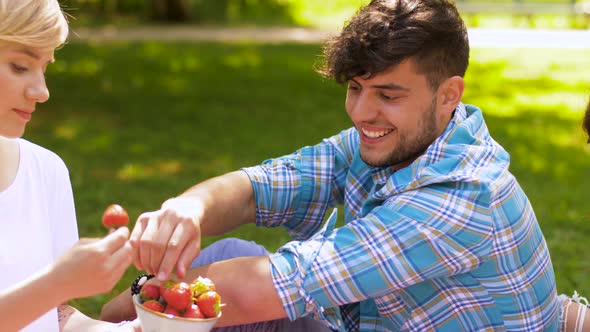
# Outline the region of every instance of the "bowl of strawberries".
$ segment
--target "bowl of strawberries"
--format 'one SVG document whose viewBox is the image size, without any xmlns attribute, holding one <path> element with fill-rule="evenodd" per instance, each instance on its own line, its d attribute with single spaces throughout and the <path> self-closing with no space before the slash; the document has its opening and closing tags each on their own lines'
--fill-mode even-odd
<svg viewBox="0 0 590 332">
<path fill-rule="evenodd" d="M 133 296 L 133 301 L 143 332 L 209 332 L 221 316 L 221 299 L 215 288 L 215 284 L 208 278 L 198 277 L 190 283 L 169 280 L 160 284 L 147 284 L 143 286 L 139 294 Z"/>
</svg>

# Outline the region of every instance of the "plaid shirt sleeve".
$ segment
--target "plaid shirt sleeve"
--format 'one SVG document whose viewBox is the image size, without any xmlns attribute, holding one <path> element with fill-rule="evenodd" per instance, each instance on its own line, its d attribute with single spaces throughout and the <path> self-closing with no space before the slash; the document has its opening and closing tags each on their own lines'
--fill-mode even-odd
<svg viewBox="0 0 590 332">
<path fill-rule="evenodd" d="M 377 297 L 418 283 L 427 279 L 453 275 L 474 269 L 491 251 L 493 230 L 490 215 L 472 210 L 473 200 L 453 194 L 453 190 L 441 185 L 406 192 L 372 210 L 369 214 L 325 235 L 320 235 L 307 242 L 292 242 L 282 247 L 279 252 L 271 256 L 273 276 L 288 315 L 292 319 L 327 308 Z"/>
<path fill-rule="evenodd" d="M 351 157 L 343 147 L 347 146 L 342 142 L 348 142 L 348 137 L 353 134 L 353 130 L 346 130 L 341 133 L 330 138 L 317 145 L 305 147 L 292 154 L 278 158 L 266 160 L 262 165 L 241 169 L 248 174 L 254 189 L 256 205 L 256 218 L 258 226 L 269 227 L 284 226 L 294 239 L 301 240 L 308 239 L 320 229 L 328 209 L 342 203 L 344 194 L 344 184 L 346 173 Z"/>
</svg>

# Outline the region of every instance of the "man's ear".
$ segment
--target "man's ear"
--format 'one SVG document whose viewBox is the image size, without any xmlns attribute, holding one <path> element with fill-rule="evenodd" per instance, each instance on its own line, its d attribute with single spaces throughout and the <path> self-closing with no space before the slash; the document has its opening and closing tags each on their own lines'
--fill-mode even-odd
<svg viewBox="0 0 590 332">
<path fill-rule="evenodd" d="M 461 101 L 463 95 L 464 89 L 464 79 L 459 76 L 454 76 L 445 80 L 439 87 L 437 94 L 437 104 L 439 109 L 443 110 L 443 113 L 450 113 L 454 111 Z"/>
</svg>

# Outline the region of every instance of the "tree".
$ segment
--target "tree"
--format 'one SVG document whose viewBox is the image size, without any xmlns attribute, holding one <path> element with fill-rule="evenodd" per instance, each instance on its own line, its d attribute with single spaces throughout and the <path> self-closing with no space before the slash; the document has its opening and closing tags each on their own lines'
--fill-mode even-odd
<svg viewBox="0 0 590 332">
<path fill-rule="evenodd" d="M 188 21 L 191 16 L 191 0 L 151 0 L 151 13 L 153 18 L 157 20 L 166 21 L 179 22 Z"/>
</svg>

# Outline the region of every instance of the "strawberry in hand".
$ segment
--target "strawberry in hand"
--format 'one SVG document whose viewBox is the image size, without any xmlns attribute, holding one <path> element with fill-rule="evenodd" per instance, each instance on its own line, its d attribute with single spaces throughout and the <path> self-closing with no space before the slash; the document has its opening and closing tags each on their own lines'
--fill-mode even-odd
<svg viewBox="0 0 590 332">
<path fill-rule="evenodd" d="M 127 212 L 124 208 L 117 204 L 112 204 L 107 207 L 104 212 L 102 218 L 102 222 L 104 226 L 108 229 L 122 227 L 127 225 L 129 221 L 129 217 Z"/>
</svg>

